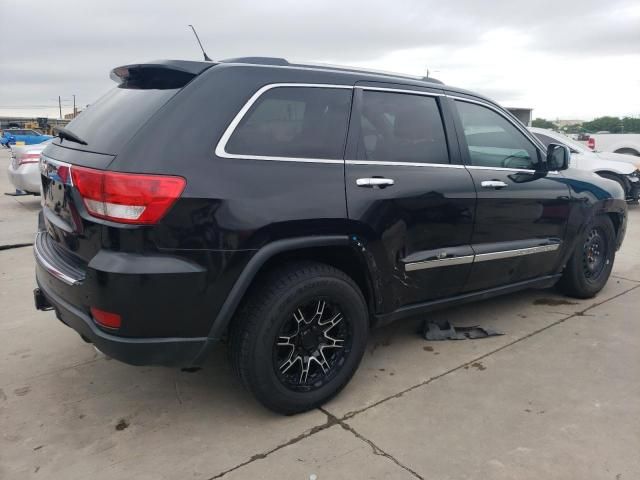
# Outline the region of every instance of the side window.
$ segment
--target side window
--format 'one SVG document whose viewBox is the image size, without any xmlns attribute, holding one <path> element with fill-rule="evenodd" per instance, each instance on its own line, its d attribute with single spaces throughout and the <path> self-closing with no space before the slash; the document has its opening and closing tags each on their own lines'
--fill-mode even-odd
<svg viewBox="0 0 640 480">
<path fill-rule="evenodd" d="M 429 96 L 364 90 L 361 115 L 361 136 L 358 149 L 358 160 L 372 160 L 392 162 L 434 163 L 449 164 L 448 150 L 440 112 L 435 98 Z"/>
<path fill-rule="evenodd" d="M 251 107 L 241 120 L 226 145 L 226 151 L 233 154 L 278 157 L 324 159 L 343 159 L 343 154 L 351 105 L 352 89 L 312 87 L 277 87 L 265 92 Z"/>
<path fill-rule="evenodd" d="M 533 143 L 505 118 L 488 108 L 478 105 L 461 101 L 455 101 L 461 119 L 472 165 L 490 167 L 529 169 L 535 169 L 539 163 L 538 152 Z"/>
</svg>

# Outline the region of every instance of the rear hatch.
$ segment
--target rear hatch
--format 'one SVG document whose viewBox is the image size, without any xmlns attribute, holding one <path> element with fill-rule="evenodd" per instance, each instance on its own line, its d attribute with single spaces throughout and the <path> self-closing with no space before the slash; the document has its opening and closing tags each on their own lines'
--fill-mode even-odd
<svg viewBox="0 0 640 480">
<path fill-rule="evenodd" d="M 109 172 L 109 165 L 150 118 L 156 114 L 186 85 L 200 73 L 215 64 L 202 62 L 160 61 L 147 64 L 131 65 L 115 68 L 110 75 L 119 85 L 91 105 L 67 126 L 43 153 L 41 161 L 42 197 L 42 214 L 39 229 L 48 233 L 39 237 L 40 242 L 46 242 L 46 249 L 80 268 L 88 262 L 108 240 L 109 229 L 135 229 L 142 225 L 152 225 L 157 222 L 180 194 L 184 186 L 184 180 L 176 177 Z M 108 247 L 119 250 L 120 244 L 116 242 Z"/>
</svg>

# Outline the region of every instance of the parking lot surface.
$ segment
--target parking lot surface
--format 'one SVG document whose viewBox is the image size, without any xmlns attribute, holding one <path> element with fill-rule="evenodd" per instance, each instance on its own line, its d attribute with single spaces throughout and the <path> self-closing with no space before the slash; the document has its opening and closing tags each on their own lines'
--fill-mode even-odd
<svg viewBox="0 0 640 480">
<path fill-rule="evenodd" d="M 581 301 L 560 296 L 552 290 L 533 290 L 432 313 L 457 325 L 483 325 L 503 331 L 506 335 L 479 340 L 427 342 L 417 334 L 421 319 L 391 325 L 373 332 L 361 367 L 343 393 L 321 409 L 288 418 L 274 415 L 253 401 L 231 374 L 223 344 L 200 371 L 193 373 L 158 367 L 132 367 L 104 357 L 48 312 L 37 312 L 33 306 L 34 270 L 32 248 L 39 198 L 0 196 L 0 479 L 211 479 L 215 478 L 334 479 L 390 478 L 407 479 L 640 479 L 640 208 L 631 206 L 627 237 L 614 265 L 614 272 L 605 289 L 594 299 Z M 0 149 L 0 193 L 12 191 L 5 174 L 9 159 L 8 150 Z"/>
</svg>

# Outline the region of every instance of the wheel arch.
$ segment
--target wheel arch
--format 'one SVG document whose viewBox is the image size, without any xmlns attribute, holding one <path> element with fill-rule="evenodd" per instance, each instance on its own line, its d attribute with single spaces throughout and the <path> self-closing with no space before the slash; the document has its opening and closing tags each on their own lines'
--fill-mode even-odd
<svg viewBox="0 0 640 480">
<path fill-rule="evenodd" d="M 613 150 L 613 153 L 626 154 L 634 155 L 636 156 L 640 156 L 640 152 L 637 147 L 624 146 L 620 146 Z"/>
<path fill-rule="evenodd" d="M 595 173 L 602 176 L 602 174 L 608 175 L 612 175 L 617 177 L 621 177 L 623 175 L 619 173 L 612 170 L 611 170 L 600 169 L 593 172 Z"/>
<path fill-rule="evenodd" d="M 220 339 L 226 331 L 242 300 L 260 277 L 269 270 L 286 262 L 302 260 L 310 260 L 329 264 L 342 271 L 355 281 L 361 290 L 369 308 L 371 316 L 380 297 L 371 276 L 371 267 L 365 257 L 358 249 L 357 241 L 347 235 L 332 235 L 330 236 L 317 236 L 299 237 L 274 241 L 259 249 L 248 262 L 237 279 L 213 322 L 208 338 L 213 341 Z"/>
</svg>

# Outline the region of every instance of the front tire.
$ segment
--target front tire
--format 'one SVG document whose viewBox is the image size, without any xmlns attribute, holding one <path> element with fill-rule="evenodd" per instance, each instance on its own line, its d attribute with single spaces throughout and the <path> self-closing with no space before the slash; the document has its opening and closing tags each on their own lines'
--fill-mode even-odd
<svg viewBox="0 0 640 480">
<path fill-rule="evenodd" d="M 316 408 L 338 393 L 348 382 L 356 370 L 365 351 L 368 333 L 368 311 L 363 295 L 351 278 L 336 268 L 316 262 L 300 262 L 271 272 L 257 284 L 232 324 L 230 332 L 230 354 L 234 369 L 244 385 L 264 406 L 276 412 L 289 415 Z"/>
<path fill-rule="evenodd" d="M 586 227 L 569 260 L 558 285 L 561 291 L 567 295 L 577 298 L 592 298 L 604 287 L 611 273 L 615 257 L 616 233 L 611 219 L 605 215 L 598 215 Z"/>
</svg>

